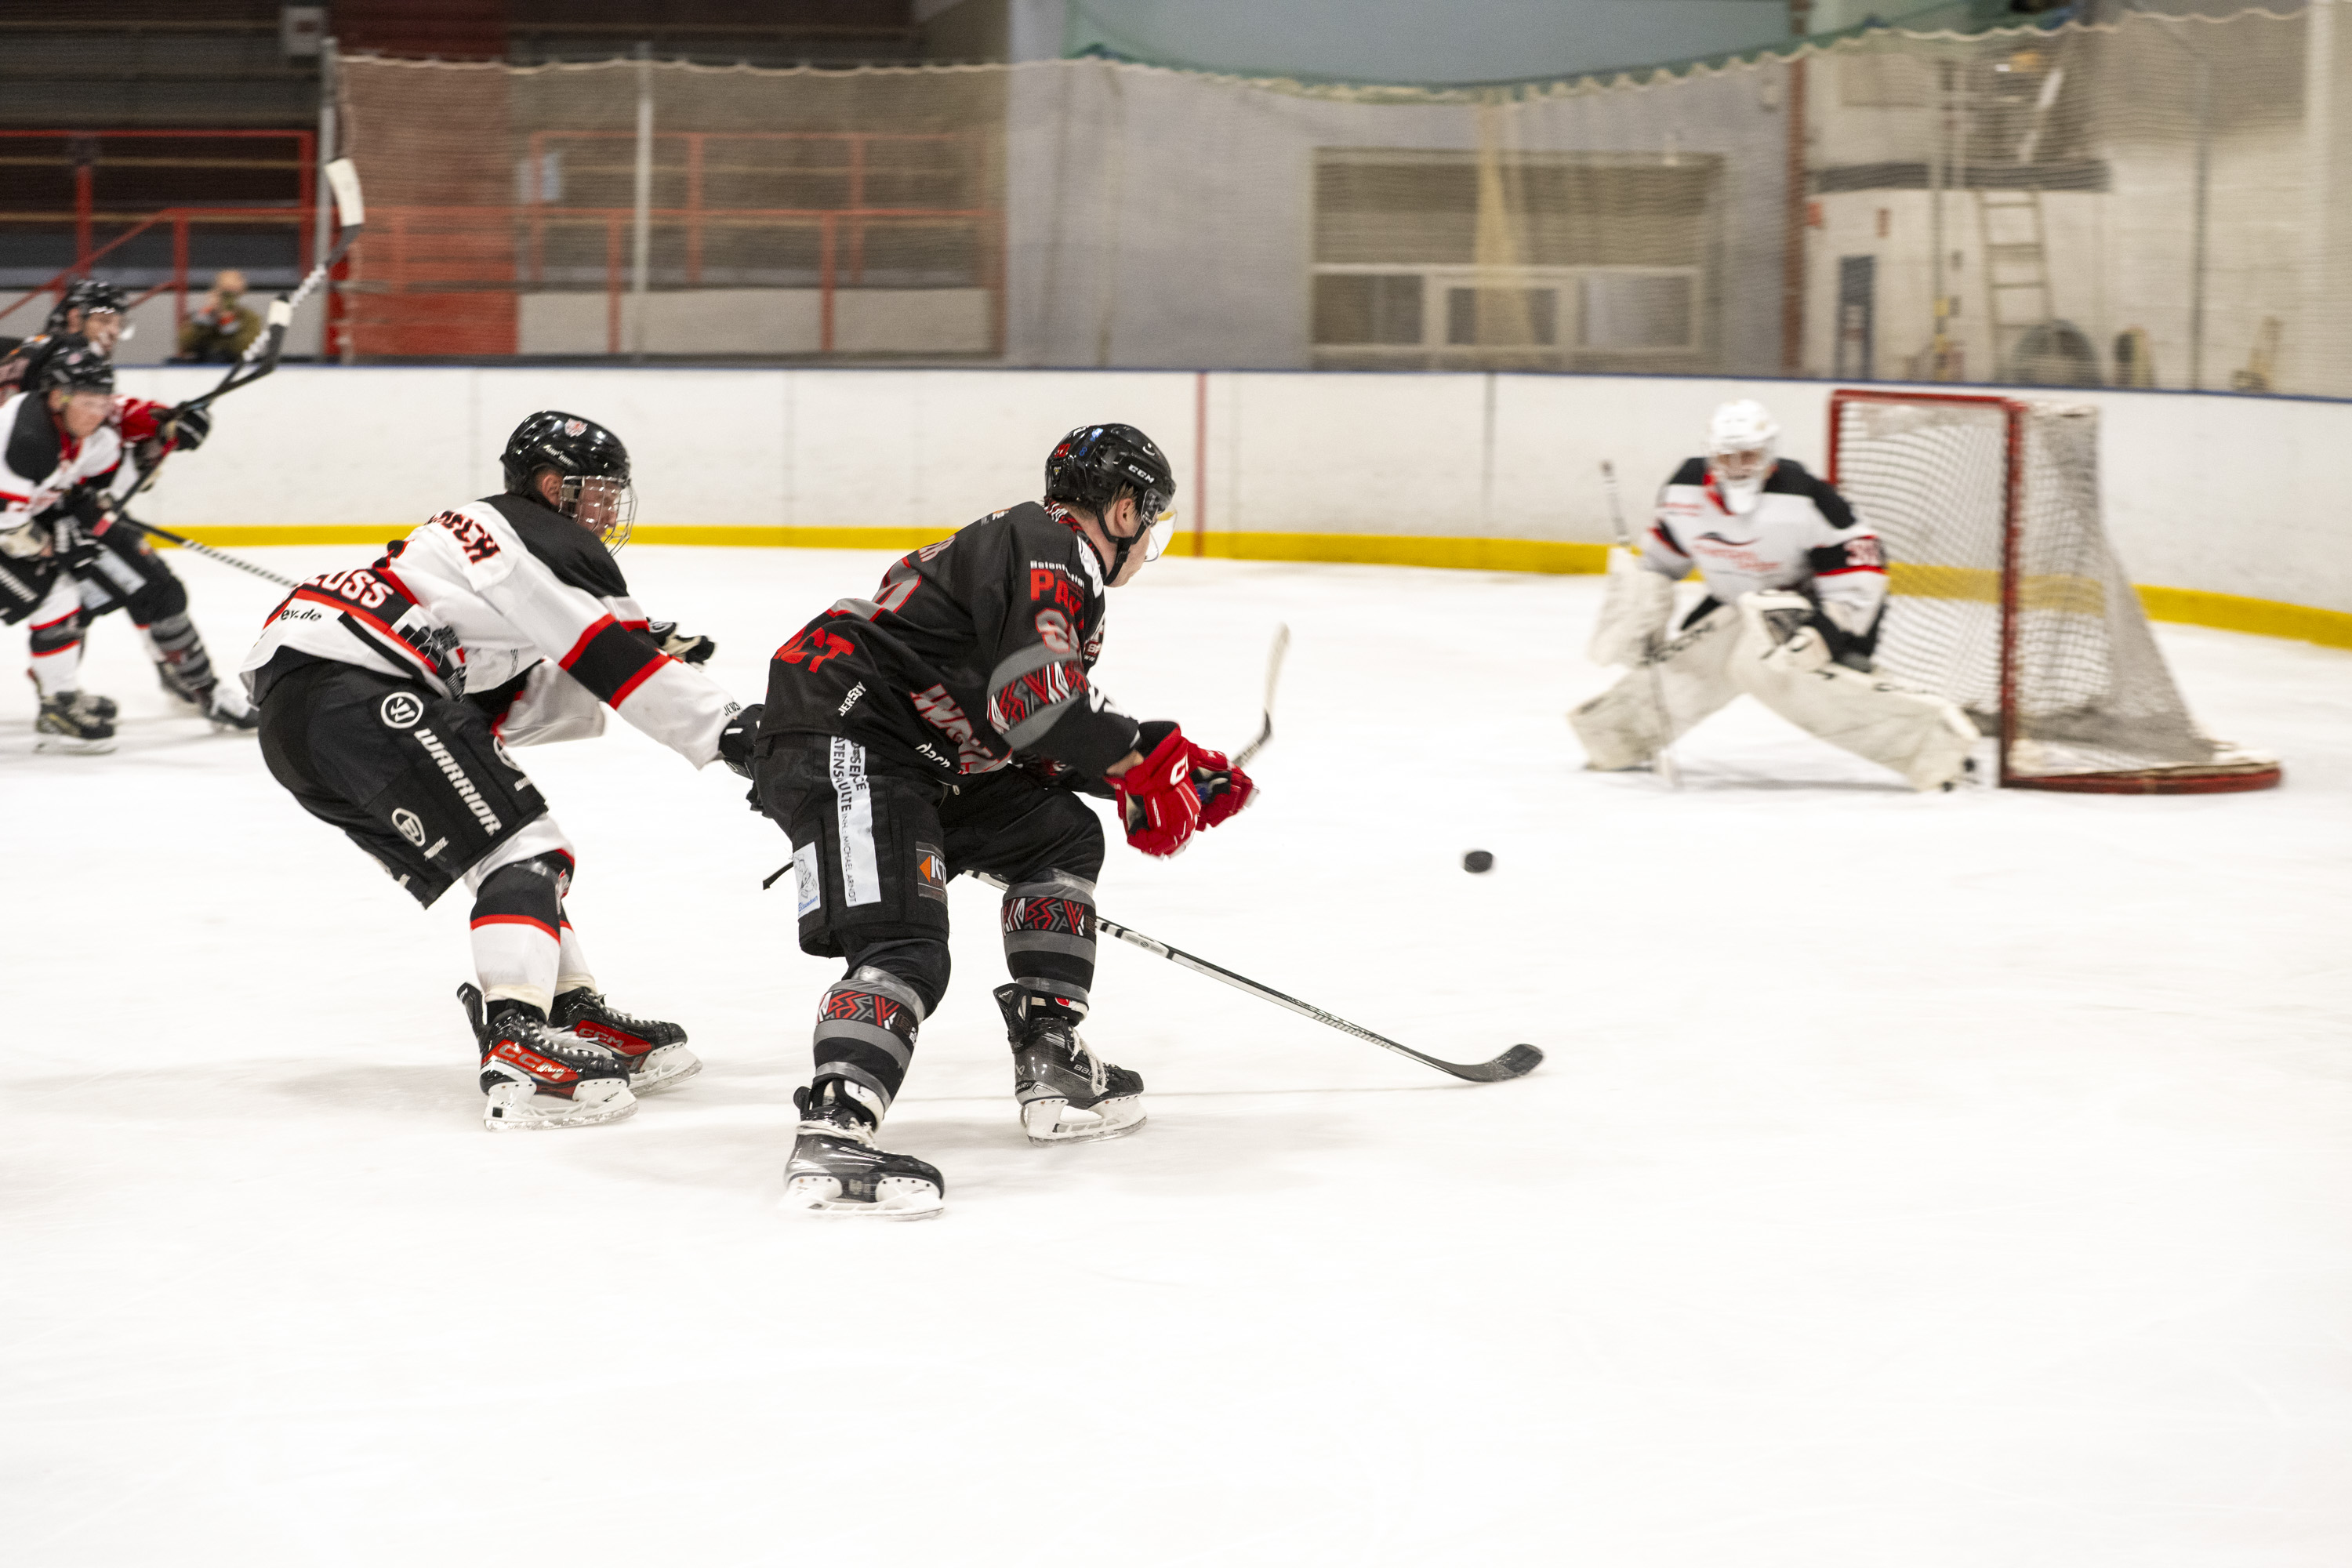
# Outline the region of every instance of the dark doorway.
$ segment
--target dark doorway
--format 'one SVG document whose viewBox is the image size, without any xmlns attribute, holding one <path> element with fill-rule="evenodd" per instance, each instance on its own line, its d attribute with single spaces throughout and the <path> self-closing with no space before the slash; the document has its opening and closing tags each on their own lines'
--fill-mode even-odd
<svg viewBox="0 0 2352 1568">
<path fill-rule="evenodd" d="M 1874 355 L 1875 256 L 1842 257 L 1839 261 L 1834 374 L 1838 379 L 1868 381 L 1874 378 Z"/>
</svg>

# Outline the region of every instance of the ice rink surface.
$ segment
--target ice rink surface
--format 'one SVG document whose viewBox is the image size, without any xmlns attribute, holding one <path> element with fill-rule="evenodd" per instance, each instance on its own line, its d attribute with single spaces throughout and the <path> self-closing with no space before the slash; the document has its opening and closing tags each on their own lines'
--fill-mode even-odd
<svg viewBox="0 0 2352 1568">
<path fill-rule="evenodd" d="M 1742 701 L 1685 742 L 1683 785 L 1587 772 L 1561 713 L 1608 679 L 1580 658 L 1600 580 L 1173 559 L 1116 596 L 1099 681 L 1129 708 L 1230 747 L 1254 731 L 1266 638 L 1285 620 L 1296 637 L 1259 805 L 1168 864 L 1113 846 L 1104 911 L 1432 1052 L 1468 1059 L 1532 1040 L 1549 1060 L 1524 1082 L 1462 1085 L 1108 941 L 1090 1039 L 1148 1079 L 1150 1125 L 1129 1141 L 1042 1151 L 1021 1138 L 997 1013 L 993 893 L 956 883 L 958 984 L 924 1037 L 887 1141 L 944 1168 L 950 1210 L 931 1225 L 825 1224 L 774 1212 L 814 1002 L 835 968 L 796 952 L 785 843 L 720 767 L 699 775 L 634 731 L 521 754 L 583 851 L 572 912 L 615 1002 L 688 1025 L 707 1072 L 617 1128 L 488 1136 L 454 988 L 467 974 L 463 899 L 425 912 L 269 783 L 253 743 L 171 715 L 119 616 L 93 630 L 90 687 L 123 701 L 122 749 L 103 759 L 30 755 L 28 688 L 0 680 L 0 788 L 10 819 L 9 1084 L 0 1101 L 0 1490 L 10 1564 L 1591 1564 L 1597 1568 L 2342 1568 L 2352 1532 L 2352 654 L 2168 627 L 2162 644 L 2207 727 L 2286 758 L 2287 785 L 2258 796 L 2129 800 L 1988 791 L 1922 798 Z M 883 554 L 638 548 L 622 559 L 648 608 L 719 639 L 719 678 L 755 700 L 769 651 L 816 608 L 874 585 Z M 216 658 L 234 665 L 278 589 L 179 554 Z M 373 553 L 320 547 L 247 552 L 298 576 Z"/>
</svg>

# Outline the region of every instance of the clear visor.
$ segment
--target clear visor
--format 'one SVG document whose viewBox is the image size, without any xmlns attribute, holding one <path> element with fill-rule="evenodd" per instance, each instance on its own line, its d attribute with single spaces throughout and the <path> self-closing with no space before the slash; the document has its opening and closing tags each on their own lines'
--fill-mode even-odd
<svg viewBox="0 0 2352 1568">
<path fill-rule="evenodd" d="M 1715 452 L 1710 458 L 1712 469 L 1724 482 L 1735 484 L 1752 482 L 1764 478 L 1773 462 L 1771 451 L 1768 447 Z"/>
<path fill-rule="evenodd" d="M 633 525 L 636 503 L 633 486 L 626 480 L 595 476 L 563 479 L 559 509 L 595 534 L 609 552 L 615 552 L 627 542 Z"/>
<path fill-rule="evenodd" d="M 1140 543 L 1144 562 L 1149 564 L 1161 557 L 1171 537 L 1177 514 L 1173 507 L 1160 512 L 1142 534 Z"/>
</svg>

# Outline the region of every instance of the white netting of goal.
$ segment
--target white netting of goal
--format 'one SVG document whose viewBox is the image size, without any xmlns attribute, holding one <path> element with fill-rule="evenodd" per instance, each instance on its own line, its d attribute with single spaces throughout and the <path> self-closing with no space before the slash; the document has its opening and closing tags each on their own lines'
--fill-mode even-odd
<svg viewBox="0 0 2352 1568">
<path fill-rule="evenodd" d="M 1832 398 L 1833 477 L 1843 494 L 1884 540 L 1893 587 L 1877 655 L 1881 668 L 1960 705 L 1987 734 L 2003 737 L 2005 783 L 2136 776 L 2152 783 L 2270 772 L 2272 762 L 2207 736 L 2191 717 L 2101 522 L 2097 409 L 2089 405 L 1985 397 L 1843 392 Z"/>
</svg>

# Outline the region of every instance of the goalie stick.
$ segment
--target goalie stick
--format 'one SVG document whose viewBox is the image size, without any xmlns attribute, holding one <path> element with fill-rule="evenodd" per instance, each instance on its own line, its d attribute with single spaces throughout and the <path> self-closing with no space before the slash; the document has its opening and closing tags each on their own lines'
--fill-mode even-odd
<svg viewBox="0 0 2352 1568">
<path fill-rule="evenodd" d="M 1455 1063 L 1425 1054 L 1216 964 L 1097 914 L 1095 920 L 1098 930 L 1194 972 L 1458 1079 L 1475 1082 L 1504 1081 L 1526 1076 L 1544 1060 L 1544 1052 L 1531 1044 L 1517 1044 L 1491 1060 L 1473 1063 Z M 1008 883 L 991 873 L 972 871 L 974 879 L 1004 891 Z"/>
<path fill-rule="evenodd" d="M 1233 757 L 1233 766 L 1238 769 L 1245 768 L 1271 740 L 1274 729 L 1272 712 L 1276 688 L 1291 636 L 1286 623 L 1279 626 L 1270 647 L 1263 710 L 1262 728 L 1256 737 Z"/>
<path fill-rule="evenodd" d="M 294 310 L 323 284 L 364 230 L 364 200 L 355 166 L 348 157 L 331 162 L 324 171 L 334 197 L 339 226 L 336 242 L 327 257 L 312 269 L 292 293 L 270 301 L 264 330 L 210 391 L 168 409 L 158 425 L 167 442 L 174 436 L 178 421 L 190 412 L 206 409 L 218 398 L 266 377 L 277 368 Z M 299 583 L 184 536 L 125 516 L 129 504 L 153 484 L 171 449 L 169 445 L 132 487 L 110 503 L 101 527 L 123 521 L 148 533 L 290 588 Z"/>
<path fill-rule="evenodd" d="M 1665 732 L 1656 754 L 1661 773 L 1670 790 L 1678 788 L 1678 775 L 1671 756 L 1672 723 L 1659 669 L 1660 647 L 1658 635 L 1654 632 L 1645 636 L 1641 656 L 1641 665 L 1647 672 L 1653 702 Z M 1604 458 L 1601 464 L 1617 547 L 1632 552 L 1632 540 L 1622 514 L 1620 494 L 1612 462 Z"/>
</svg>

